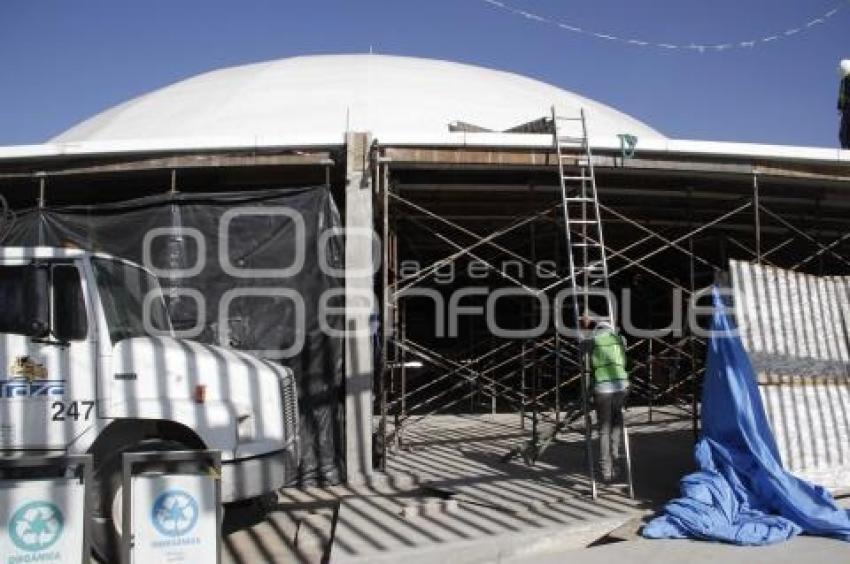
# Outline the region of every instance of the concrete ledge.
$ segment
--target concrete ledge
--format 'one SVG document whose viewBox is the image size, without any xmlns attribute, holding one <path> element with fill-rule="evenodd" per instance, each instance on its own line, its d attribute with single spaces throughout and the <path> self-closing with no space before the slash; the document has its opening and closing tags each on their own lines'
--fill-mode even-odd
<svg viewBox="0 0 850 564">
<path fill-rule="evenodd" d="M 454 500 L 438 501 L 393 500 L 370 498 L 352 498 L 341 501 L 329 562 L 338 564 L 398 562 L 415 563 L 451 562 L 455 564 L 477 564 L 513 558 L 529 557 L 586 547 L 632 520 L 636 514 L 628 513 L 618 516 L 580 520 L 555 526 L 535 527 L 529 519 L 520 519 L 503 512 L 470 507 Z M 481 530 L 488 526 L 491 532 Z"/>
</svg>

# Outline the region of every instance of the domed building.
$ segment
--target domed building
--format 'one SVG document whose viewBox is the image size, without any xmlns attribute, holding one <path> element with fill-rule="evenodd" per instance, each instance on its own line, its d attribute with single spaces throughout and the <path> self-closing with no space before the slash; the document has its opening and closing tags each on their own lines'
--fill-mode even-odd
<svg viewBox="0 0 850 564">
<path fill-rule="evenodd" d="M 527 338 L 494 333 L 479 317 L 466 314 L 443 327 L 432 300 L 449 297 L 458 287 L 510 288 L 548 297 L 571 285 L 572 246 L 599 244 L 606 256 L 605 283 L 615 292 L 630 287 L 640 297 L 629 315 L 640 328 L 663 329 L 680 318 L 675 294 L 688 296 L 711 284 L 732 258 L 824 275 L 844 274 L 850 262 L 850 152 L 834 149 L 670 139 L 649 125 L 598 101 L 516 74 L 445 61 L 367 54 L 297 57 L 207 72 L 140 96 L 92 117 L 40 145 L 0 147 L 0 193 L 20 218 L 36 213 L 46 233 L 67 219 L 90 221 L 131 208 L 141 219 L 154 196 L 164 219 L 186 201 L 209 210 L 248 193 L 297 197 L 315 186 L 332 198 L 320 228 L 346 227 L 341 284 L 351 305 L 366 294 L 378 297 L 373 307 L 348 307 L 344 327 L 371 329 L 347 333 L 340 348 L 323 349 L 301 383 L 305 393 L 333 405 L 335 409 L 301 415 L 317 453 L 301 465 L 328 480 L 359 480 L 386 466 L 392 452 L 418 424 L 442 413 L 518 413 L 537 434 L 539 422 L 571 409 L 579 394 L 576 343 L 555 337 L 552 327 Z M 629 352 L 636 360 L 633 402 L 650 407 L 662 404 L 696 421 L 705 342 L 692 333 L 674 331 L 634 340 Z M 534 327 L 542 308 L 518 295 L 499 309 L 506 330 Z M 242 316 L 232 322 L 266 334 L 275 329 Z M 487 295 L 470 295 L 466 307 L 486 309 Z M 580 215 L 564 216 L 570 201 L 579 203 Z M 376 250 L 363 232 L 374 231 L 382 244 Z M 197 213 L 180 216 L 208 226 Z M 265 233 L 258 228 L 253 234 L 258 249 Z M 599 228 L 598 242 L 587 232 Z M 321 376 L 337 370 L 339 379 Z"/>
<path fill-rule="evenodd" d="M 367 131 L 383 142 L 404 143 L 445 138 L 460 124 L 469 124 L 477 130 L 502 132 L 545 116 L 554 104 L 562 113 L 586 110 L 592 135 L 607 138 L 626 132 L 643 137 L 663 138 L 658 132 L 634 119 L 603 104 L 520 75 L 450 62 L 368 54 L 298 57 L 219 70 L 199 75 L 141 96 L 94 116 L 51 140 L 58 144 L 132 141 L 187 142 L 194 139 L 225 144 L 250 142 L 260 146 L 279 144 L 284 141 L 302 145 L 342 143 L 346 131 Z"/>
</svg>

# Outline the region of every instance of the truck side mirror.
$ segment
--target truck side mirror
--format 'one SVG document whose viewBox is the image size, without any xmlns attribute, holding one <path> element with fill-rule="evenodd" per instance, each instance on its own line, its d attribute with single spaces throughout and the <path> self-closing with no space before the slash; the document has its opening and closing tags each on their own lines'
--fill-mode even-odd
<svg viewBox="0 0 850 564">
<path fill-rule="evenodd" d="M 25 326 L 28 327 L 31 337 L 40 338 L 48 337 L 50 331 L 49 314 L 49 270 L 47 266 L 37 264 L 27 270 L 27 286 L 30 295 L 27 301 L 27 322 Z"/>
</svg>

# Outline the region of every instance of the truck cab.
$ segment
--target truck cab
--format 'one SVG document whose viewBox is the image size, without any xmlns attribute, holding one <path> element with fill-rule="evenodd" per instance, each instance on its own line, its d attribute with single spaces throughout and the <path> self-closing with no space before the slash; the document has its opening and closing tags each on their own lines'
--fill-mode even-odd
<svg viewBox="0 0 850 564">
<path fill-rule="evenodd" d="M 159 280 L 140 265 L 112 256 L 75 249 L 44 247 L 0 247 L 0 456 L 18 453 L 93 453 L 96 475 L 101 482 L 101 497 L 114 498 L 116 492 L 108 490 L 116 455 L 158 441 L 158 448 L 201 448 L 221 450 L 223 464 L 222 495 L 225 502 L 254 498 L 284 486 L 298 456 L 297 397 L 293 373 L 285 367 L 240 352 L 174 337 Z M 102 499 L 102 518 L 108 518 L 110 499 Z"/>
</svg>

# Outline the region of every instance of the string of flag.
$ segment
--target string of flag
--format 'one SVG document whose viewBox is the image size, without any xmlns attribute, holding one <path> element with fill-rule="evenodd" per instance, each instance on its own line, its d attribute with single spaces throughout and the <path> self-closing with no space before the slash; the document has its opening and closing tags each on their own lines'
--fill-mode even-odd
<svg viewBox="0 0 850 564">
<path fill-rule="evenodd" d="M 769 44 L 794 37 L 824 25 L 848 6 L 846 1 L 836 5 L 825 13 L 801 25 L 774 34 L 743 41 L 719 43 L 677 43 L 657 42 L 631 37 L 624 37 L 613 34 L 586 29 L 551 17 L 547 17 L 518 7 L 500 0 L 480 0 L 492 7 L 536 23 L 554 26 L 563 31 L 596 38 L 602 40 L 616 42 L 635 47 L 690 51 L 702 53 L 709 52 L 720 52 L 733 49 L 746 49 Z"/>
</svg>

